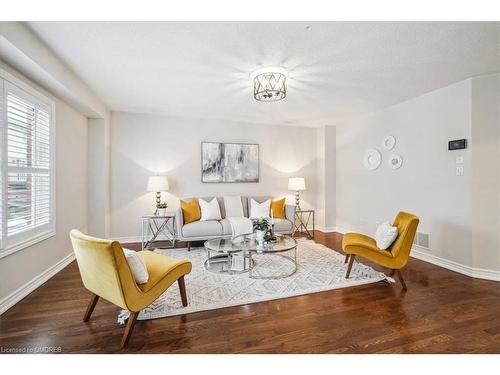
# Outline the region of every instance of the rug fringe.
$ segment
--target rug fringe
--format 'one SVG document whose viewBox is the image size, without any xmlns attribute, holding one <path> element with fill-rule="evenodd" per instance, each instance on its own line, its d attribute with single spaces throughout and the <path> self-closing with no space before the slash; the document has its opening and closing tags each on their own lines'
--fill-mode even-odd
<svg viewBox="0 0 500 375">
<path fill-rule="evenodd" d="M 384 281 L 385 281 L 389 283 L 394 283 L 396 282 L 395 279 L 389 276 L 385 275 Z"/>
<path fill-rule="evenodd" d="M 118 315 L 117 322 L 118 324 L 123 325 L 125 324 L 128 319 L 130 315 L 130 313 L 128 310 L 124 310 L 122 309 Z"/>
</svg>

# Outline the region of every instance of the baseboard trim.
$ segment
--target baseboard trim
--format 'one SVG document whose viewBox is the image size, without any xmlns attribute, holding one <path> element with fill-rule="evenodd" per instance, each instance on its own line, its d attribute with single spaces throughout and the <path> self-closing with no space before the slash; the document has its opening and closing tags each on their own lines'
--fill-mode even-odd
<svg viewBox="0 0 500 375">
<path fill-rule="evenodd" d="M 355 230 L 349 230 L 345 228 L 335 226 L 329 227 L 320 226 L 316 226 L 316 230 L 320 231 L 324 233 L 332 233 L 336 232 L 337 233 L 344 234 L 348 232 L 352 232 Z"/>
<path fill-rule="evenodd" d="M 110 238 L 110 240 L 117 241 L 121 243 L 133 243 L 142 242 L 142 237 L 140 236 L 129 236 L 125 237 L 114 237 Z"/>
<path fill-rule="evenodd" d="M 471 277 L 477 278 L 494 281 L 500 281 L 500 271 L 491 270 L 478 268 L 472 268 L 472 275 Z"/>
<path fill-rule="evenodd" d="M 54 276 L 72 262 L 76 258 L 73 252 L 66 256 L 61 260 L 34 278 L 0 301 L 0 315 L 2 314 L 32 292 Z"/>
<path fill-rule="evenodd" d="M 336 227 L 332 227 L 316 226 L 316 228 L 315 229 L 324 233 L 328 233 L 337 232 Z"/>
<path fill-rule="evenodd" d="M 339 233 L 344 234 L 350 232 L 356 232 L 356 230 L 352 229 L 345 228 L 343 227 L 335 226 L 333 231 Z"/>
<path fill-rule="evenodd" d="M 411 252 L 410 256 L 417 259 L 433 264 L 470 277 L 494 281 L 500 281 L 500 271 L 477 268 L 464 265 L 460 263 L 442 258 L 425 252 L 418 249 L 414 247 Z"/>
<path fill-rule="evenodd" d="M 117 241 L 123 244 L 130 243 L 142 243 L 142 236 L 128 236 L 124 237 L 114 237 L 110 238 L 110 240 L 115 241 Z M 171 240 L 167 238 L 163 235 L 158 237 L 156 241 L 169 241 Z M 178 241 L 177 238 L 176 241 Z"/>
</svg>

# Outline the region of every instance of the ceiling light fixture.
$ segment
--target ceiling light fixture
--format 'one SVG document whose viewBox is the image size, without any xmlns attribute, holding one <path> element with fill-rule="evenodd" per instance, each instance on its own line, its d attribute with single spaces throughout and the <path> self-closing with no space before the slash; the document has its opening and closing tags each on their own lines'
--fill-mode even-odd
<svg viewBox="0 0 500 375">
<path fill-rule="evenodd" d="M 259 101 L 266 102 L 272 102 L 281 100 L 286 97 L 286 72 L 281 68 L 264 68 L 254 72 L 252 74 L 254 86 L 254 98 Z"/>
</svg>

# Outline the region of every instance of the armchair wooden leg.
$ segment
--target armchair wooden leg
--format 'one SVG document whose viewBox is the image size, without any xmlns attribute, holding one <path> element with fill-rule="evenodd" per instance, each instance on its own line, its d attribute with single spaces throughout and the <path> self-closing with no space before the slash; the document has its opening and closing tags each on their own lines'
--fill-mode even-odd
<svg viewBox="0 0 500 375">
<path fill-rule="evenodd" d="M 405 290 L 406 292 L 407 288 L 406 284 L 404 280 L 400 269 L 396 269 L 398 270 L 395 270 L 395 272 L 398 278 L 402 285 L 403 289 L 404 290 Z"/>
<path fill-rule="evenodd" d="M 189 240 L 187 243 L 187 248 L 189 252 L 191 248 L 191 243 Z"/>
<path fill-rule="evenodd" d="M 98 301 L 99 297 L 98 295 L 92 294 L 91 299 L 87 307 L 87 309 L 83 318 L 84 323 L 85 322 L 88 322 L 95 307 Z"/>
<path fill-rule="evenodd" d="M 349 263 L 345 278 L 349 278 L 350 274 L 355 258 L 355 254 L 351 254 L 349 258 Z"/>
<path fill-rule="evenodd" d="M 182 304 L 185 308 L 188 304 L 186 290 L 184 278 L 184 276 L 182 276 L 177 280 L 178 282 L 178 284 L 180 292 L 182 303 Z"/>
<path fill-rule="evenodd" d="M 345 255 L 345 259 L 344 263 L 347 263 L 349 259 L 349 254 L 347 254 Z"/>
<path fill-rule="evenodd" d="M 121 343 L 121 348 L 126 348 L 133 331 L 139 312 L 131 312 L 125 330 Z"/>
</svg>

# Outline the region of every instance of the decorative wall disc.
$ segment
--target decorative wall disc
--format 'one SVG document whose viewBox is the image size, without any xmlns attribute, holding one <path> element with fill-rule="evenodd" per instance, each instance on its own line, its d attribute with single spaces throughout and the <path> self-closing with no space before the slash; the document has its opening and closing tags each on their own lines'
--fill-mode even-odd
<svg viewBox="0 0 500 375">
<path fill-rule="evenodd" d="M 388 161 L 389 167 L 392 169 L 399 169 L 402 165 L 402 157 L 398 154 L 393 154 L 389 157 Z"/>
<path fill-rule="evenodd" d="M 387 150 L 392 150 L 394 147 L 396 143 L 396 140 L 394 136 L 390 135 L 385 137 L 384 138 L 382 144 L 383 147 Z"/>
<path fill-rule="evenodd" d="M 366 169 L 370 170 L 374 170 L 378 168 L 380 164 L 382 159 L 381 155 L 379 151 L 375 149 L 368 149 L 365 153 L 363 159 L 363 163 Z"/>
</svg>

